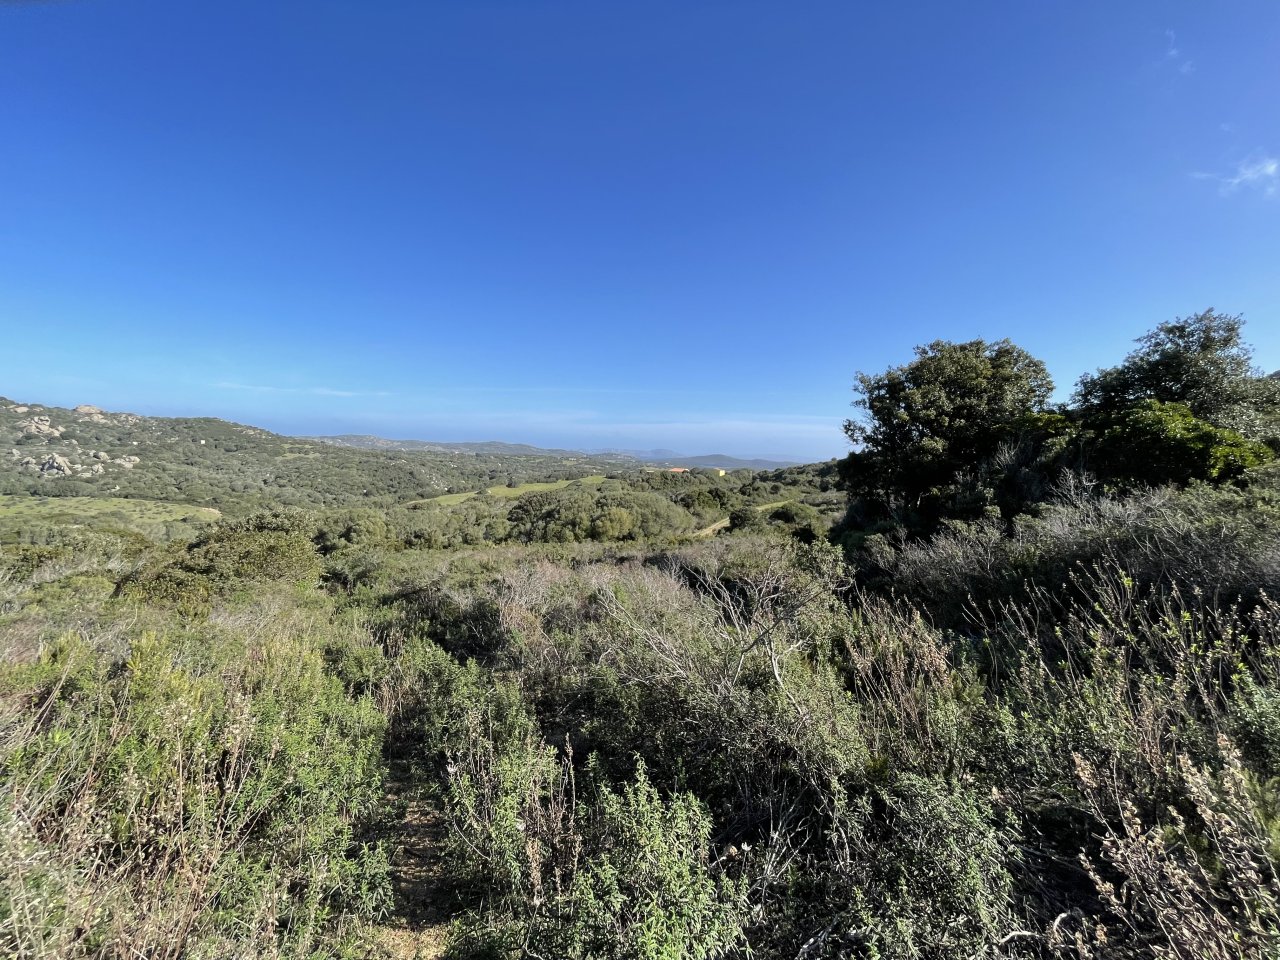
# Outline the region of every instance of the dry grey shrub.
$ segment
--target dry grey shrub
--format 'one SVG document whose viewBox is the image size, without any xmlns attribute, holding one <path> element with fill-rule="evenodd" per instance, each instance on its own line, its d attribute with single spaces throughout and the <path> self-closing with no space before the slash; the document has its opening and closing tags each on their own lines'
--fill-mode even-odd
<svg viewBox="0 0 1280 960">
<path fill-rule="evenodd" d="M 926 622 L 918 610 L 865 595 L 858 604 L 857 627 L 846 637 L 849 685 L 863 715 L 862 729 L 872 753 L 912 770 L 926 763 L 949 773 L 962 769 L 969 748 L 965 744 L 965 689 L 976 690 L 977 678 L 961 664 L 953 662 L 952 647 L 941 632 Z"/>
<path fill-rule="evenodd" d="M 1094 934 L 1094 949 L 1108 948 L 1110 956 L 1154 957 L 1167 960 L 1268 960 L 1280 952 L 1280 879 L 1268 850 L 1268 834 L 1258 820 L 1247 790 L 1245 773 L 1234 747 L 1224 736 L 1218 740 L 1223 762 L 1217 775 L 1194 765 L 1184 756 L 1177 757 L 1177 776 L 1194 811 L 1193 821 L 1173 806 L 1166 808 L 1162 822 L 1145 822 L 1112 771 L 1094 766 L 1076 755 L 1077 781 L 1102 832 L 1101 855 L 1106 868 L 1084 853 L 1080 859 L 1115 921 Z"/>
<path fill-rule="evenodd" d="M 615 589 L 599 593 L 608 619 L 625 634 L 640 638 L 675 677 L 687 677 L 697 673 L 702 683 L 720 696 L 730 696 L 754 660 L 763 660 L 780 690 L 789 691 L 784 675 L 788 663 L 805 660 L 814 648 L 837 631 L 840 607 L 835 594 L 846 582 L 843 564 L 835 550 L 824 545 L 804 547 L 765 538 L 745 557 L 738 544 L 668 556 L 659 573 L 650 571 L 618 583 Z"/>
<path fill-rule="evenodd" d="M 1200 590 L 1224 603 L 1238 597 L 1251 598 L 1280 584 L 1280 514 L 1272 503 L 1275 497 L 1265 485 L 1243 491 L 1232 488 L 1152 489 L 1122 495 L 1104 494 L 1086 480 L 1069 474 L 1037 513 L 1011 522 L 989 519 L 968 523 L 948 523 L 930 539 L 900 542 L 898 550 L 881 558 L 893 590 L 927 609 L 950 625 L 960 625 L 966 616 L 985 618 L 989 604 L 1008 599 L 1025 602 L 1029 585 L 1052 588 L 1067 584 L 1073 575 L 1096 566 L 1118 566 L 1140 583 Z"/>
<path fill-rule="evenodd" d="M 1263 593 L 1251 607 L 1224 606 L 1175 586 L 1154 593 L 1114 566 L 1097 568 L 1081 578 L 1078 593 L 1091 599 L 1066 605 L 1043 589 L 1031 592 L 1032 603 L 1000 606 L 999 648 L 1022 651 L 1022 659 L 997 672 L 999 695 L 1022 725 L 1007 786 L 1026 808 L 1076 820 L 1081 825 L 1055 839 L 1058 856 L 1070 854 L 1086 869 L 1099 898 L 1079 915 L 1070 909 L 1046 926 L 1046 940 L 1061 956 L 1217 960 L 1272 957 L 1280 947 L 1272 815 L 1265 812 L 1256 771 L 1247 770 L 1229 735 L 1237 727 L 1240 690 L 1274 689 L 1280 678 L 1280 608 Z M 1055 890 L 1041 891 L 1042 903 L 1061 902 Z M 1265 717 L 1254 737 L 1268 737 Z"/>
</svg>

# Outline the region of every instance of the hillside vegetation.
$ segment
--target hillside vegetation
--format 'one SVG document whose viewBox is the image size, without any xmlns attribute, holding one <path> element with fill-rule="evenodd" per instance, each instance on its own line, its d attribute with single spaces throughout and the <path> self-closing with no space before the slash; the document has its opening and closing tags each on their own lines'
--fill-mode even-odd
<svg viewBox="0 0 1280 960">
<path fill-rule="evenodd" d="M 196 504 L 236 511 L 279 504 L 316 507 L 360 504 L 382 507 L 460 490 L 474 491 L 502 482 L 582 477 L 617 466 L 613 461 L 543 452 L 528 455 L 444 450 L 366 450 L 277 435 L 257 428 L 210 418 L 161 418 L 109 412 L 88 405 L 67 409 L 0 399 L 0 437 L 8 442 L 0 453 L 0 493 L 36 493 L 48 496 L 111 496 Z"/>
<path fill-rule="evenodd" d="M 11 468 L 0 517 L 31 504 L 31 520 L 0 531 L 0 951 L 9 957 L 194 957 L 747 958 L 1266 960 L 1280 951 L 1280 383 L 1254 369 L 1239 319 L 1210 312 L 1160 325 L 1117 365 L 1082 377 L 1069 404 L 1056 405 L 1044 365 L 1009 342 L 930 343 L 899 368 L 859 376 L 846 460 L 768 472 L 642 471 L 505 476 L 502 491 L 448 499 L 439 484 L 397 482 L 427 468 L 406 454 L 310 447 L 214 420 L 182 448 L 177 424 L 101 423 L 41 412 L 107 458 L 103 473 L 46 481 Z M 205 499 L 177 483 L 150 501 L 220 504 L 220 519 L 95 499 L 137 477 L 209 484 Z M 237 492 L 230 477 L 299 460 L 333 464 L 333 492 L 314 478 Z M 49 511 L 51 484 L 80 484 L 83 511 Z M 373 501 L 348 495 L 364 469 L 387 479 Z"/>
</svg>

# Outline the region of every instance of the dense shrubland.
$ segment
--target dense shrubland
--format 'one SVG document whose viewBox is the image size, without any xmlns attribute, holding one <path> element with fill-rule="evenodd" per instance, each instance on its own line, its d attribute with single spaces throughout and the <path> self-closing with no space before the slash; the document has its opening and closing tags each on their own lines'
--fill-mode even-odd
<svg viewBox="0 0 1280 960">
<path fill-rule="evenodd" d="M 384 909 L 389 897 L 385 852 L 355 834 L 380 808 L 384 716 L 371 696 L 343 683 L 340 674 L 364 654 L 359 636 L 330 623 L 322 598 L 261 585 L 254 594 L 190 619 L 107 598 L 113 569 L 59 574 L 42 566 L 17 588 L 7 581 L 0 745 L 0 860 L 0 945 L 13 957 L 304 955 L 339 952 L 356 944 L 356 921 Z M 50 588 L 68 581 L 66 594 L 51 596 Z"/>
<path fill-rule="evenodd" d="M 14 956 L 413 956 L 383 934 L 408 914 L 405 896 L 431 897 L 448 921 L 415 943 L 421 956 L 569 958 L 1075 958 L 1263 960 L 1280 954 L 1280 491 L 1276 393 L 1248 364 L 1237 319 L 1208 314 L 1160 327 L 1121 366 L 1084 378 L 1070 406 L 1051 407 L 1044 368 L 1011 344 L 931 344 L 907 367 L 862 379 L 861 445 L 842 466 L 848 513 L 829 539 L 831 466 L 743 476 L 650 473 L 508 498 L 477 496 L 453 505 L 251 513 L 160 544 L 127 529 L 58 526 L 5 538 L 0 549 L 0 950 Z M 393 891 L 404 848 L 391 778 L 408 778 L 438 824 L 432 883 Z"/>
<path fill-rule="evenodd" d="M 824 534 L 843 507 L 842 497 L 833 487 L 835 464 L 823 464 L 768 473 L 719 476 L 709 470 L 676 474 L 654 471 L 619 475 L 590 486 L 574 484 L 559 489 L 528 492 L 512 498 L 479 494 L 460 503 L 439 504 L 429 501 L 394 510 L 374 511 L 356 508 L 326 513 L 326 552 L 341 553 L 352 545 L 390 550 L 437 550 L 511 543 L 562 544 L 589 542 L 613 543 L 678 542 L 730 518 L 735 511 L 749 511 L 758 527 L 777 527 L 809 540 Z"/>
</svg>

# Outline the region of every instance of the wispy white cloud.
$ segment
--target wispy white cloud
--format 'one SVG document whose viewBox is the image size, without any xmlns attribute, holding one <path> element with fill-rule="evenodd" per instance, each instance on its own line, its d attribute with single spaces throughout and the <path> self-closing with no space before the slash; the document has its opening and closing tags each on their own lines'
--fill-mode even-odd
<svg viewBox="0 0 1280 960">
<path fill-rule="evenodd" d="M 1166 42 L 1165 60 L 1173 65 L 1181 74 L 1186 75 L 1195 71 L 1195 62 L 1185 56 L 1178 44 L 1176 34 L 1171 28 L 1165 31 Z"/>
<path fill-rule="evenodd" d="M 1218 183 L 1221 195 L 1227 196 L 1242 190 L 1251 190 L 1259 192 L 1270 198 L 1280 196 L 1280 158 L 1267 154 L 1258 153 L 1239 162 L 1232 173 L 1224 175 L 1196 172 L 1193 177 Z"/>
<path fill-rule="evenodd" d="M 393 395 L 387 391 L 360 391 L 340 389 L 324 386 L 292 387 L 249 384 L 227 381 L 222 381 L 211 385 L 218 389 L 244 391 L 268 394 L 289 394 L 346 398 L 365 397 L 387 397 Z"/>
</svg>

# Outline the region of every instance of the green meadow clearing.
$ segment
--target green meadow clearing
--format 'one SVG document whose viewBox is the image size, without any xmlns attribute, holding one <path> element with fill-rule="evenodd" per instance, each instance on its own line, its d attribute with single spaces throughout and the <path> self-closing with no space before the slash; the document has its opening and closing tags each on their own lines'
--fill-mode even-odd
<svg viewBox="0 0 1280 960">
<path fill-rule="evenodd" d="M 218 520 L 221 516 L 220 510 L 212 508 L 142 499 L 83 497 L 48 497 L 25 495 L 0 495 L 0 540 L 20 539 L 23 533 L 50 526 L 82 526 L 97 529 L 127 530 L 150 536 L 162 535 L 166 524 L 187 523 L 193 526 Z"/>
<path fill-rule="evenodd" d="M 583 478 L 543 482 L 527 482 L 515 486 L 497 485 L 486 489 L 489 495 L 501 498 L 513 499 L 528 493 L 563 489 L 572 486 L 579 486 L 587 488 L 598 488 L 607 478 L 603 475 L 592 475 Z M 475 491 L 447 494 L 436 497 L 413 502 L 408 506 L 420 506 L 429 504 L 445 506 L 457 505 L 477 495 Z"/>
</svg>

